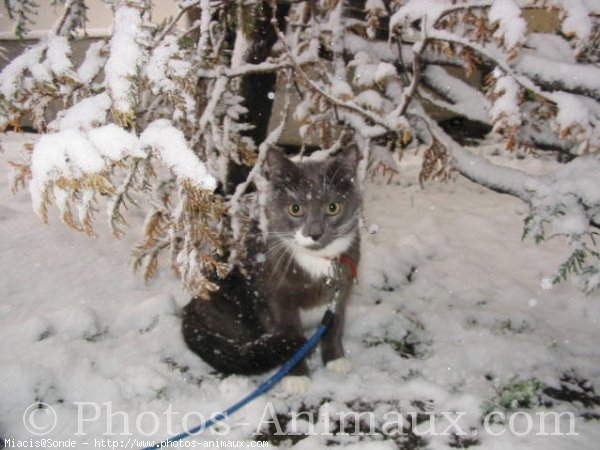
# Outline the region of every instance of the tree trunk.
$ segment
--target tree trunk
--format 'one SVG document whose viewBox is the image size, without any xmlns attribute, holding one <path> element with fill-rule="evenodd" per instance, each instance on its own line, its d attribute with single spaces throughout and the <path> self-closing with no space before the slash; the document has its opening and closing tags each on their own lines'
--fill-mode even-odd
<svg viewBox="0 0 600 450">
<path fill-rule="evenodd" d="M 253 125 L 253 129 L 248 131 L 246 135 L 252 138 L 257 147 L 266 138 L 269 121 L 272 109 L 274 96 L 269 96 L 269 92 L 275 92 L 277 75 L 273 72 L 263 74 L 252 74 L 242 77 L 240 85 L 240 94 L 244 99 L 244 103 L 249 112 L 244 120 Z M 260 5 L 250 46 L 245 56 L 245 62 L 255 64 L 265 61 L 271 54 L 271 50 L 277 39 L 271 20 L 273 12 L 269 1 L 263 1 Z M 247 166 L 230 161 L 228 180 L 228 184 L 226 188 L 226 193 L 232 193 L 237 185 L 246 179 L 249 171 Z M 278 5 L 277 16 L 279 26 L 283 31 L 286 25 L 286 21 L 290 8 L 290 4 L 285 4 Z"/>
</svg>

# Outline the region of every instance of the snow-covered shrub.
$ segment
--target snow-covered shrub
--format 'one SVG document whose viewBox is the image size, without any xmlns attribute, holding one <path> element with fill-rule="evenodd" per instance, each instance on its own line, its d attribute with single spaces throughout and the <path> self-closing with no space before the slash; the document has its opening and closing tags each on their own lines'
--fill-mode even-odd
<svg viewBox="0 0 600 450">
<path fill-rule="evenodd" d="M 111 0 L 115 20 L 110 39 L 92 44 L 78 67 L 71 59 L 71 47 L 85 27 L 85 0 L 66 0 L 63 15 L 47 37 L 32 45 L 5 67 L 0 76 L 0 126 L 18 128 L 25 119 L 42 133 L 27 162 L 15 165 L 15 182 L 29 184 L 35 210 L 45 220 L 49 203 L 54 200 L 66 224 L 93 234 L 92 219 L 101 196 L 107 196 L 110 229 L 119 236 L 125 223 L 125 203 L 134 202 L 147 210 L 144 239 L 136 249 L 137 263 L 149 277 L 155 272 L 159 254 L 167 253 L 185 285 L 198 294 L 216 288 L 211 272 L 222 274 L 243 258 L 243 242 L 253 218 L 265 230 L 263 161 L 267 148 L 279 141 L 285 124 L 293 117 L 305 142 L 318 144 L 327 155 L 354 139 L 363 150 L 362 181 L 371 173 L 394 174 L 406 148 L 422 149 L 423 163 L 420 182 L 446 178 L 451 168 L 481 185 L 522 198 L 531 208 L 524 232 L 539 241 L 552 236 L 566 236 L 574 251 L 554 277 L 555 282 L 573 273 L 587 292 L 600 287 L 600 259 L 593 237 L 600 223 L 600 72 L 597 49 L 600 44 L 599 3 L 591 0 L 403 0 L 235 1 L 181 0 L 179 15 L 163 24 L 153 23 L 151 0 Z M 483 125 L 506 144 L 506 150 L 553 151 L 569 163 L 556 173 L 539 177 L 511 168 L 497 166 L 463 147 L 434 120 L 439 108 Z M 279 78 L 271 94 L 284 97 L 282 112 L 269 134 L 255 132 L 269 117 L 257 117 L 248 78 L 271 73 Z M 21 36 L 25 34 L 34 3 L 27 0 L 5 2 Z M 544 33 L 530 31 L 524 10 L 544 10 L 561 25 Z M 49 121 L 48 106 L 60 102 L 62 111 Z M 471 80 L 475 73 L 483 77 L 482 87 Z M 295 111 L 291 111 L 293 95 L 299 97 Z"/>
</svg>

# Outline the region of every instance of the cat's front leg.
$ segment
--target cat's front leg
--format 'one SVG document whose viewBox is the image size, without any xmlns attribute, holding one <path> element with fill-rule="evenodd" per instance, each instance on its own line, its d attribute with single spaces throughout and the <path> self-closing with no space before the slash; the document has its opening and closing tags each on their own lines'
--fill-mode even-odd
<svg viewBox="0 0 600 450">
<path fill-rule="evenodd" d="M 286 304 L 277 303 L 273 305 L 272 313 L 269 328 L 275 333 L 281 336 L 303 336 L 302 324 L 299 310 L 292 301 Z M 309 375 L 309 368 L 304 358 L 293 368 L 287 376 L 282 379 L 281 386 L 283 391 L 289 394 L 296 395 L 302 394 L 306 392 L 310 386 L 311 381 Z M 289 298 L 289 296 L 279 294 L 278 299 L 285 298 Z"/>
<path fill-rule="evenodd" d="M 340 374 L 346 374 L 351 370 L 352 366 L 351 362 L 345 355 L 342 341 L 345 321 L 345 312 L 348 294 L 347 292 L 338 302 L 332 324 L 322 339 L 321 347 L 322 360 L 327 369 Z"/>
</svg>

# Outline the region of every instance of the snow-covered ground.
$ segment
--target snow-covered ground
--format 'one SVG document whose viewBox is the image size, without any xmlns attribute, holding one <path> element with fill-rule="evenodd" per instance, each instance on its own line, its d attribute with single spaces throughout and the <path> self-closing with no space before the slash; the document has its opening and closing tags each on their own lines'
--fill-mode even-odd
<svg viewBox="0 0 600 450">
<path fill-rule="evenodd" d="M 310 356 L 313 383 L 306 395 L 293 397 L 275 389 L 230 418 L 227 433 L 218 436 L 208 431 L 195 440 L 218 439 L 222 441 L 271 439 L 271 446 L 313 449 L 340 445 L 355 449 L 436 448 L 479 446 L 486 449 L 593 449 L 600 439 L 600 397 L 592 388 L 600 386 L 600 296 L 585 296 L 568 282 L 550 289 L 542 282 L 569 253 L 559 240 L 537 246 L 529 240 L 521 242 L 522 225 L 527 209 L 519 200 L 486 190 L 463 179 L 448 183 L 429 183 L 423 191 L 416 182 L 418 158 L 406 157 L 402 174 L 391 184 L 371 183 L 365 198 L 368 226 L 378 225 L 378 234 L 364 234 L 360 280 L 349 309 L 345 345 L 355 368 L 345 377 L 322 369 L 318 352 Z M 148 286 L 130 270 L 130 251 L 136 239 L 143 211 L 130 211 L 132 229 L 122 241 L 110 238 L 99 218 L 95 226 L 101 237 L 94 240 L 65 228 L 59 221 L 55 210 L 50 210 L 51 226 L 44 226 L 33 213 L 28 192 L 9 193 L 6 161 L 18 158 L 17 148 L 28 138 L 11 134 L 0 137 L 3 152 L 0 157 L 0 438 L 9 439 L 49 438 L 76 441 L 76 448 L 90 448 L 96 438 L 158 440 L 228 406 L 254 388 L 264 377 L 219 376 L 187 349 L 180 334 L 180 308 L 187 300 L 176 279 L 165 270 Z M 496 162 L 523 167 L 538 173 L 554 170 L 553 163 L 530 157 L 520 160 L 495 155 Z M 342 413 L 363 413 L 360 429 L 374 434 L 354 434 L 354 425 L 345 418 L 346 435 L 337 432 Z M 272 416 L 274 411 L 283 431 L 307 432 L 307 417 L 315 417 L 315 426 L 309 436 L 278 436 Z M 420 413 L 417 429 L 400 436 L 393 433 L 400 414 L 409 428 L 411 413 Z M 546 430 L 540 430 L 540 412 L 573 412 L 573 423 L 563 414 L 557 436 L 552 415 L 543 420 Z M 490 410 L 507 414 L 503 424 L 498 415 L 490 426 L 483 419 Z M 290 412 L 307 411 L 301 421 L 288 421 Z M 53 409 L 27 410 L 38 402 L 46 403 Z M 448 428 L 450 416 L 461 426 Z M 262 421 L 263 435 L 255 434 Z M 466 436 L 450 435 L 464 429 Z"/>
</svg>

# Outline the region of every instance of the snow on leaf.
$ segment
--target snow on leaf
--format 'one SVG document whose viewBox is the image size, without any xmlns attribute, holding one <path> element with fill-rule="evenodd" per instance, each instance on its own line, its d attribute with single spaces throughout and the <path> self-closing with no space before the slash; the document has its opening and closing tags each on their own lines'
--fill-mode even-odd
<svg viewBox="0 0 600 450">
<path fill-rule="evenodd" d="M 71 49 L 66 37 L 62 36 L 49 36 L 47 40 L 46 57 L 46 63 L 51 72 L 56 76 L 60 78 L 73 78 L 76 76 L 73 70 L 73 65 L 71 61 Z"/>
<path fill-rule="evenodd" d="M 173 57 L 179 53 L 179 49 L 176 40 L 175 36 L 167 36 L 160 45 L 155 48 L 148 61 L 144 67 L 143 72 L 151 83 L 153 92 L 156 94 L 162 91 L 173 91 L 176 87 L 175 83 L 169 77 L 169 64 L 173 62 Z"/>
<path fill-rule="evenodd" d="M 342 80 L 335 80 L 331 86 L 331 91 L 332 95 L 343 100 L 347 100 L 352 99 L 354 95 L 351 88 L 348 83 Z"/>
<path fill-rule="evenodd" d="M 405 24 L 410 24 L 426 16 L 428 24 L 432 25 L 447 8 L 450 4 L 450 2 L 443 0 L 411 0 L 404 5 L 392 15 L 389 26 L 392 31 L 398 26 Z"/>
<path fill-rule="evenodd" d="M 357 103 L 371 110 L 376 111 L 381 111 L 383 108 L 384 100 L 378 92 L 374 90 L 366 90 L 357 95 L 356 100 Z"/>
<path fill-rule="evenodd" d="M 143 147 L 150 147 L 155 150 L 166 165 L 179 177 L 190 181 L 197 187 L 213 191 L 216 187 L 216 180 L 208 172 L 205 165 L 203 164 L 189 147 L 182 132 L 172 126 L 168 120 L 164 119 L 159 119 L 149 124 L 141 135 L 140 140 Z"/>
<path fill-rule="evenodd" d="M 104 157 L 112 161 L 118 161 L 123 159 L 128 156 L 140 158 L 147 157 L 146 153 L 141 150 L 141 144 L 134 134 L 114 124 L 109 124 L 105 126 L 91 129 L 88 133 L 88 137 L 100 154 Z"/>
<path fill-rule="evenodd" d="M 107 113 L 111 105 L 110 98 L 106 92 L 86 98 L 77 103 L 68 109 L 60 112 L 55 120 L 48 124 L 49 131 L 58 131 L 62 129 L 75 128 L 88 129 L 103 124 L 106 120 Z"/>
<path fill-rule="evenodd" d="M 51 184 L 60 180 L 77 180 L 100 174 L 109 168 L 108 164 L 112 161 L 118 161 L 128 156 L 141 158 L 147 156 L 140 149 L 140 144 L 134 135 L 113 124 L 93 129 L 88 132 L 72 128 L 63 129 L 55 133 L 48 133 L 41 136 L 34 146 L 31 159 L 31 181 L 29 186 L 34 210 L 42 217 L 46 190 Z M 54 191 L 56 197 L 56 185 Z"/>
<path fill-rule="evenodd" d="M 567 35 L 575 35 L 580 41 L 584 41 L 588 39 L 592 31 L 592 22 L 590 18 L 590 12 L 584 0 L 558 0 L 554 2 L 563 10 L 563 18 L 561 26 L 563 32 Z"/>
<path fill-rule="evenodd" d="M 522 122 L 521 113 L 519 106 L 521 99 L 521 88 L 511 76 L 505 75 L 501 75 L 497 78 L 493 93 L 495 96 L 492 107 L 489 112 L 490 117 L 494 123 L 494 131 L 502 133 L 512 134 L 512 130 L 520 126 Z"/>
<path fill-rule="evenodd" d="M 600 96 L 600 68 L 592 64 L 579 64 L 554 61 L 541 56 L 526 49 L 522 49 L 523 55 L 516 63 L 516 67 L 518 71 L 534 79 L 547 83 L 555 83 L 562 86 L 567 89 L 571 89 L 588 92 L 595 96 Z"/>
<path fill-rule="evenodd" d="M 586 153 L 589 149 L 591 137 L 594 136 L 598 140 L 598 133 L 597 128 L 592 125 L 593 119 L 597 124 L 600 120 L 600 117 L 593 115 L 588 108 L 584 98 L 573 94 L 562 92 L 553 92 L 547 96 L 556 103 L 558 110 L 555 121 L 559 133 L 561 137 L 571 136 L 580 143 L 579 154 Z M 598 142 L 592 142 L 593 145 L 598 145 Z"/>
<path fill-rule="evenodd" d="M 488 110 L 491 106 L 490 103 L 482 93 L 469 84 L 462 80 L 449 74 L 447 70 L 439 66 L 431 65 L 426 68 L 423 72 L 423 76 L 427 83 L 432 87 L 440 94 L 452 101 L 451 107 L 453 111 L 460 113 L 473 120 L 477 120 L 484 123 L 488 122 Z"/>
<path fill-rule="evenodd" d="M 575 64 L 576 62 L 572 52 L 572 48 L 568 41 L 561 36 L 549 33 L 532 33 L 527 36 L 526 46 L 528 51 L 527 54 L 536 55 L 547 60 L 571 64 Z"/>
<path fill-rule="evenodd" d="M 352 81 L 355 86 L 360 87 L 370 87 L 374 85 L 376 80 L 377 64 L 361 64 L 356 67 L 353 79 Z"/>
<path fill-rule="evenodd" d="M 42 136 L 36 143 L 32 154 L 30 192 L 34 211 L 40 215 L 45 201 L 44 197 L 47 186 L 50 182 L 55 181 L 62 177 L 75 178 L 79 177 L 85 173 L 96 173 L 102 171 L 105 167 L 105 163 L 86 136 L 80 131 L 72 129 L 68 129 L 55 133 L 49 133 Z"/>
<path fill-rule="evenodd" d="M 556 118 L 556 121 L 562 131 L 563 130 L 578 124 L 586 124 L 588 120 L 588 111 L 584 104 L 574 95 L 563 92 L 555 92 L 548 95 L 552 100 L 556 102 L 559 111 Z"/>
<path fill-rule="evenodd" d="M 83 61 L 77 70 L 77 76 L 80 81 L 85 84 L 89 84 L 95 77 L 104 65 L 107 59 L 104 53 L 107 47 L 105 42 L 101 40 L 93 43 L 88 47 Z"/>
<path fill-rule="evenodd" d="M 0 74 L 0 93 L 8 100 L 12 99 L 20 88 L 25 71 L 28 70 L 32 71 L 32 67 L 39 63 L 46 48 L 46 44 L 42 42 L 34 45 L 15 58 L 4 68 Z"/>
<path fill-rule="evenodd" d="M 395 67 L 389 63 L 383 62 L 378 64 L 375 74 L 375 80 L 377 83 L 381 83 L 388 79 L 393 77 L 397 75 Z"/>
<path fill-rule="evenodd" d="M 365 3 L 365 10 L 369 11 L 374 10 L 379 10 L 377 9 L 384 11 L 386 10 L 383 0 L 367 0 Z"/>
<path fill-rule="evenodd" d="M 493 35 L 503 41 L 505 48 L 510 51 L 524 42 L 527 30 L 527 23 L 521 15 L 521 10 L 517 3 L 513 0 L 495 0 L 492 5 L 489 11 L 489 18 L 492 23 L 498 23 L 498 28 Z"/>
<path fill-rule="evenodd" d="M 105 70 L 106 81 L 113 104 L 113 110 L 118 120 L 126 125 L 133 120 L 137 94 L 137 87 L 135 81 L 139 67 L 143 61 L 144 55 L 141 45 L 142 31 L 141 32 L 142 21 L 141 10 L 135 6 L 129 6 L 130 2 L 121 2 L 115 11 L 114 30 L 110 42 L 110 54 L 106 63 Z"/>
</svg>

